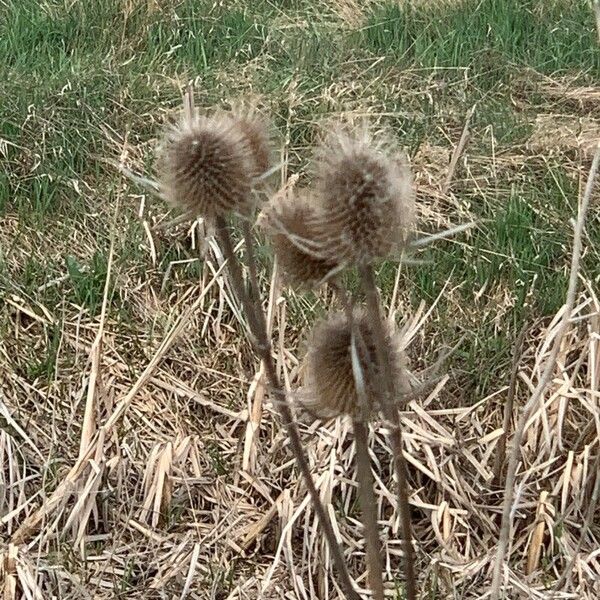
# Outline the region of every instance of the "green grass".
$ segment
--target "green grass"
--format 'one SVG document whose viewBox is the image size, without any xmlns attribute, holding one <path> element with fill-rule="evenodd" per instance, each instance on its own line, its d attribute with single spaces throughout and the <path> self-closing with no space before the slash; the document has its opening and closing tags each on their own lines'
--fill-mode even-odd
<svg viewBox="0 0 600 600">
<path fill-rule="evenodd" d="M 492 82 L 506 73 L 509 65 L 522 65 L 546 72 L 552 72 L 571 69 L 587 71 L 596 77 L 600 72 L 600 51 L 596 45 L 595 32 L 586 3 L 551 0 L 544 2 L 533 0 L 479 0 L 453 3 L 392 3 L 376 8 L 363 30 L 364 41 L 377 53 L 389 53 L 408 67 L 441 68 L 469 67 L 474 69 L 482 82 Z"/>
<path fill-rule="evenodd" d="M 467 108 L 476 102 L 469 153 L 490 156 L 489 131 L 493 128 L 496 155 L 514 152 L 530 135 L 536 112 L 548 109 L 532 91 L 532 102 L 514 100 L 525 68 L 557 77 L 564 73 L 591 85 L 600 79 L 600 58 L 592 16 L 586 2 L 520 0 L 470 0 L 442 3 L 415 2 L 370 4 L 359 24 L 348 28 L 336 15 L 330 2 L 215 2 L 191 0 L 160 4 L 153 10 L 147 2 L 10 0 L 0 8 L 0 74 L 5 92 L 0 112 L 0 137 L 8 142 L 0 158 L 0 212 L 17 217 L 22 236 L 32 227 L 62 242 L 19 263 L 13 245 L 5 243 L 0 254 L 0 280 L 7 289 L 33 295 L 49 278 L 70 275 L 67 287 L 42 293 L 39 300 L 50 305 L 62 298 L 96 315 L 100 306 L 117 178 L 97 157 L 116 157 L 123 137 L 143 149 L 140 167 L 151 171 L 151 146 L 168 114 L 180 103 L 180 88 L 189 79 L 198 78 L 199 102 L 206 106 L 250 92 L 263 96 L 287 142 L 290 170 L 305 171 L 319 122 L 347 107 L 368 109 L 394 131 L 413 156 L 426 143 L 444 146 L 457 141 Z M 486 179 L 480 189 L 459 177 L 454 191 L 479 223 L 471 234 L 427 250 L 423 257 L 430 263 L 408 269 L 405 282 L 411 302 L 433 301 L 446 283 L 469 308 L 458 322 L 451 308 L 454 297 L 440 301 L 438 324 L 442 338 L 450 343 L 463 331 L 469 332 L 459 370 L 479 393 L 489 388 L 478 377 L 483 359 L 492 380 L 504 377 L 507 350 L 523 319 L 553 314 L 562 303 L 566 284 L 567 250 L 571 233 L 566 215 L 573 216 L 577 186 L 576 176 L 557 159 L 544 164 L 536 160 L 515 171 L 473 173 Z M 145 273 L 149 268 L 143 229 L 131 218 L 137 207 L 135 199 L 126 199 L 122 211 L 127 218 L 118 250 L 117 271 Z M 182 244 L 162 245 L 155 279 L 159 282 L 169 262 L 190 257 Z M 499 296 L 513 299 L 492 329 L 505 331 L 505 341 L 491 343 L 490 315 Z M 197 278 L 197 265 L 179 269 L 177 284 Z M 394 269 L 385 269 L 383 288 L 390 290 Z M 588 227 L 591 240 L 600 240 L 597 220 Z M 588 256 L 585 271 L 593 277 L 597 261 Z M 304 323 L 305 304 L 290 312 Z M 123 308 L 115 292 L 111 308 L 118 313 Z"/>
</svg>

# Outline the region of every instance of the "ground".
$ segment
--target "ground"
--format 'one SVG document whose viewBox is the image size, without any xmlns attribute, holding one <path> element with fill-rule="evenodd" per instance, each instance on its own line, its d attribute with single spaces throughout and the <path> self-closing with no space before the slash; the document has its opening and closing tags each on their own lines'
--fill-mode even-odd
<svg viewBox="0 0 600 600">
<path fill-rule="evenodd" d="M 417 182 L 421 237 L 473 221 L 472 229 L 429 245 L 405 264 L 384 263 L 377 274 L 386 303 L 400 324 L 410 324 L 407 349 L 413 372 L 421 373 L 454 347 L 438 371 L 439 384 L 408 404 L 403 415 L 422 598 L 480 598 L 487 592 L 498 535 L 501 498 L 494 467 L 512 372 L 516 373 L 515 415 L 540 379 L 566 296 L 575 217 L 600 132 L 600 50 L 593 8 L 582 0 L 446 0 L 442 2 L 358 0 L 178 0 L 0 0 L 0 425 L 0 536 L 5 598 L 337 598 L 328 555 L 243 329 L 243 319 L 220 268 L 223 257 L 198 226 L 181 222 L 150 190 L 158 139 L 181 105 L 183 90 L 193 82 L 198 106 L 213 108 L 248 98 L 271 114 L 280 164 L 274 188 L 298 174 L 300 184 L 311 180 L 311 146 L 336 118 L 384 127 L 408 153 Z M 531 417 L 523 445 L 507 581 L 509 598 L 596 598 L 600 575 L 597 459 L 600 422 L 599 218 L 596 202 L 587 220 L 575 313 L 562 344 L 553 381 Z M 332 510 L 359 588 L 365 588 L 364 553 L 354 479 L 352 435 L 347 421 L 313 422 L 298 414 L 317 485 Z M 277 348 L 277 366 L 295 390 L 309 325 L 332 304 L 329 292 L 298 294 L 281 289 L 273 278 L 269 248 L 263 245 L 261 275 Z M 403 598 L 401 563 L 386 436 L 377 421 L 371 430 L 390 597 Z"/>
</svg>

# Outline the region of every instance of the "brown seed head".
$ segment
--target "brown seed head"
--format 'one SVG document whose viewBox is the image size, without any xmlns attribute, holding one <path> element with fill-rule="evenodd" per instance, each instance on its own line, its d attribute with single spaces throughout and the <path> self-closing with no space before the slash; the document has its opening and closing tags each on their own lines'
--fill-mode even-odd
<svg viewBox="0 0 600 600">
<path fill-rule="evenodd" d="M 318 207 L 314 198 L 305 190 L 290 190 L 286 193 L 275 197 L 264 210 L 261 221 L 270 237 L 285 283 L 294 287 L 311 287 L 325 279 L 337 266 L 334 261 L 322 255 L 322 222 L 318 215 Z"/>
<path fill-rule="evenodd" d="M 235 119 L 236 125 L 247 142 L 249 150 L 253 160 L 254 168 L 254 177 L 258 177 L 264 174 L 271 167 L 271 145 L 268 121 L 255 110 L 246 108 L 238 108 L 235 113 Z"/>
<path fill-rule="evenodd" d="M 168 200 L 192 216 L 212 218 L 216 215 L 224 215 L 230 212 L 247 213 L 252 204 L 252 188 L 257 169 L 250 148 L 250 143 L 242 128 L 233 117 L 227 114 L 217 114 L 209 117 L 184 118 L 168 132 L 162 149 L 161 166 L 163 188 Z"/>
<path fill-rule="evenodd" d="M 356 264 L 387 256 L 394 250 L 402 247 L 407 240 L 415 219 L 415 196 L 411 174 L 406 162 L 400 155 L 391 156 L 374 146 L 366 132 L 351 134 L 339 130 L 327 138 L 318 155 L 317 178 L 317 189 L 323 200 L 323 209 L 329 226 L 330 252 L 340 260 Z"/>
<path fill-rule="evenodd" d="M 345 312 L 335 313 L 324 320 L 316 324 L 310 336 L 309 347 L 305 360 L 305 382 L 309 397 L 306 407 L 320 417 L 329 418 L 344 414 L 355 416 L 364 415 L 380 405 L 380 380 L 374 336 L 365 311 L 355 309 L 352 316 L 359 334 L 355 343 L 368 404 L 365 408 L 357 391 L 351 353 L 352 336 L 351 327 Z M 404 359 L 394 335 L 390 332 L 386 337 L 387 351 L 392 362 L 394 374 L 398 380 L 397 389 L 401 389 L 400 380 L 405 368 L 403 363 Z"/>
</svg>

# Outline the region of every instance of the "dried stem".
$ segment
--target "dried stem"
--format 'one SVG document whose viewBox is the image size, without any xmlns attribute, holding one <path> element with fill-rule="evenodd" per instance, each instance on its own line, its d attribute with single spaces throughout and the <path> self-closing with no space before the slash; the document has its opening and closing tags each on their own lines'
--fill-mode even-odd
<svg viewBox="0 0 600 600">
<path fill-rule="evenodd" d="M 367 264 L 359 267 L 361 285 L 365 294 L 377 352 L 377 358 L 382 376 L 382 381 L 384 388 L 384 400 L 382 404 L 382 410 L 390 428 L 390 439 L 392 448 L 394 468 L 397 479 L 398 509 L 400 516 L 404 545 L 406 588 L 406 600 L 416 600 L 417 596 L 414 563 L 415 562 L 413 549 L 409 502 L 405 460 L 403 454 L 402 434 L 399 414 L 395 402 L 397 394 L 390 359 L 387 355 L 383 319 L 372 265 Z"/>
<path fill-rule="evenodd" d="M 242 221 L 242 228 L 247 257 L 247 262 L 249 273 L 249 284 L 250 293 L 249 295 L 252 303 L 259 307 L 261 306 L 260 295 L 258 280 L 258 272 L 253 242 L 251 227 L 249 221 L 245 217 Z"/>
<path fill-rule="evenodd" d="M 533 408 L 537 406 L 551 378 L 556 366 L 556 361 L 563 338 L 568 328 L 575 301 L 576 296 L 585 221 L 591 198 L 596 174 L 600 161 L 600 144 L 596 151 L 588 177 L 575 228 L 569 283 L 566 300 L 560 325 L 554 341 L 553 346 L 538 384 L 527 403 L 523 408 L 516 428 L 509 460 L 504 491 L 504 501 L 497 553 L 494 567 L 491 591 L 491 600 L 500 600 L 500 583 L 510 535 L 511 525 L 511 515 L 514 498 L 514 488 L 521 447 L 525 429 Z"/>
<path fill-rule="evenodd" d="M 513 412 L 514 400 L 516 390 L 519 362 L 521 357 L 522 349 L 527 329 L 526 325 L 524 325 L 518 335 L 513 352 L 513 359 L 507 400 L 504 407 L 503 428 L 503 433 L 499 440 L 496 453 L 493 470 L 494 476 L 494 481 L 499 484 L 501 480 L 502 470 L 505 463 L 506 447 L 506 442 L 508 435 Z"/>
<path fill-rule="evenodd" d="M 358 593 L 354 590 L 342 551 L 337 540 L 331 523 L 313 480 L 308 462 L 303 449 L 301 439 L 290 409 L 284 389 L 277 375 L 271 351 L 271 344 L 267 333 L 265 317 L 261 307 L 251 301 L 244 285 L 240 264 L 234 252 L 227 225 L 223 217 L 216 217 L 216 229 L 223 253 L 227 261 L 232 286 L 246 315 L 256 353 L 263 362 L 268 381 L 277 398 L 276 406 L 278 407 L 282 421 L 288 435 L 292 451 L 310 494 L 314 508 L 327 540 L 342 588 L 348 599 L 360 600 Z"/>
<path fill-rule="evenodd" d="M 359 499 L 361 507 L 366 547 L 369 582 L 375 600 L 384 600 L 384 595 L 382 572 L 381 545 L 378 531 L 376 503 L 373 485 L 374 481 L 368 451 L 368 426 L 359 419 L 353 419 L 353 425 L 356 448 L 356 461 Z"/>
<path fill-rule="evenodd" d="M 358 356 L 357 348 L 364 350 L 364 341 L 354 318 L 353 305 L 345 289 L 336 282 L 332 282 L 331 285 L 343 306 L 351 331 L 351 349 L 355 385 L 360 405 L 360 418 L 353 418 L 353 426 L 356 448 L 356 463 L 359 501 L 361 506 L 361 512 L 366 548 L 366 557 L 369 585 L 376 600 L 384 600 L 384 590 L 382 572 L 381 541 L 378 529 L 374 480 L 369 456 L 368 435 L 368 421 L 369 405 L 365 383 L 365 377 Z"/>
<path fill-rule="evenodd" d="M 475 111 L 476 105 L 473 105 L 467 113 L 462 133 L 458 143 L 453 152 L 447 174 L 442 190 L 444 194 L 447 194 L 450 189 L 452 182 L 459 160 L 463 153 L 469 137 L 469 128 L 471 120 Z"/>
</svg>

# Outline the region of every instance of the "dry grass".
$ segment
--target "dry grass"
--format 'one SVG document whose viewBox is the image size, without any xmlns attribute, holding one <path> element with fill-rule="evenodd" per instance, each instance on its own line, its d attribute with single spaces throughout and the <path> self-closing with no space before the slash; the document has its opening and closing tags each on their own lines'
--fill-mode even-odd
<svg viewBox="0 0 600 600">
<path fill-rule="evenodd" d="M 228 597 L 283 597 L 290 589 L 325 599 L 334 593 L 325 573 L 329 563 L 307 499 L 293 474 L 283 438 L 268 408 L 261 422 L 260 437 L 253 440 L 255 459 L 251 467 L 241 470 L 239 446 L 249 411 L 229 409 L 226 400 L 237 393 L 230 374 L 205 373 L 217 388 L 208 395 L 196 393 L 168 363 L 166 349 L 159 348 L 149 363 L 146 386 L 134 395 L 139 383 L 129 383 L 116 349 L 108 342 L 95 364 L 92 335 L 79 336 L 79 350 L 91 353 L 89 366 L 79 380 L 86 383 L 96 377 L 95 410 L 81 425 L 82 441 L 92 433 L 92 444 L 78 461 L 76 447 L 64 452 L 52 484 L 46 457 L 58 454 L 51 439 L 79 413 L 76 403 L 46 416 L 38 399 L 49 391 L 22 387 L 18 377 L 5 378 L 5 397 L 31 401 L 33 427 L 28 435 L 9 417 L 10 409 L 3 403 L 3 414 L 11 427 L 1 437 L 3 526 L 10 537 L 5 564 L 5 597 L 20 597 L 10 590 L 28 590 L 32 598 L 45 598 L 51 589 L 60 591 L 60 598 L 115 597 L 117 590 L 131 589 L 127 597 L 161 597 L 159 589 L 181 597 L 206 597 L 208 581 L 216 594 L 225 579 L 215 575 L 235 566 L 238 583 Z M 512 586 L 528 597 L 547 598 L 541 574 L 558 579 L 571 559 L 575 561 L 572 579 L 556 597 L 594 597 L 600 572 L 598 522 L 586 513 L 597 479 L 597 430 L 600 420 L 596 401 L 600 382 L 600 302 L 589 284 L 578 299 L 572 324 L 564 340 L 552 385 L 530 419 L 523 448 L 512 542 L 513 569 L 506 575 Z M 436 586 L 443 598 L 453 586 L 466 598 L 480 598 L 487 581 L 498 531 L 500 494 L 492 488 L 492 465 L 503 419 L 498 401 L 505 389 L 468 407 L 443 409 L 438 402 L 446 377 L 425 398 L 411 402 L 402 416 L 412 492 L 411 503 L 423 583 Z M 348 421 L 336 421 L 324 427 L 310 426 L 305 437 L 323 498 L 342 508 L 335 519 L 357 577 L 362 571 L 363 547 L 357 519 L 352 514 L 357 495 L 351 465 L 354 450 Z M 389 472 L 384 468 L 389 450 L 380 426 L 372 429 L 372 453 L 377 470 L 379 519 L 385 533 L 385 561 L 388 578 L 393 580 L 399 564 L 398 527 Z M 559 319 L 528 334 L 518 377 L 525 390 L 535 387 Z M 183 312 L 182 339 L 176 343 L 179 359 L 193 361 L 184 342 L 200 324 L 200 315 Z M 212 459 L 231 464 L 231 477 L 216 476 Z M 219 343 L 218 354 L 240 355 L 238 343 Z M 296 360 L 292 353 L 279 365 L 293 377 Z M 63 538 L 60 564 L 46 550 Z M 63 331 L 64 344 L 71 345 L 75 338 L 69 325 Z M 277 307 L 278 326 L 284 328 L 284 305 Z M 207 328 L 229 328 L 211 317 Z M 581 540 L 581 524 L 588 519 L 590 526 Z M 410 332 L 418 334 L 419 323 L 416 318 Z M 48 490 L 35 482 L 40 474 Z M 141 579 L 151 595 L 137 587 Z M 73 562 L 69 569 L 64 562 L 68 555 Z M 261 390 L 254 386 L 248 400 Z"/>
<path fill-rule="evenodd" d="M 600 134 L 600 120 L 588 117 L 579 119 L 570 115 L 546 114 L 539 114 L 534 124 L 534 130 L 529 141 L 529 145 L 533 153 L 551 156 L 557 153 L 562 154 L 571 153 L 586 160 L 591 160 L 595 151 Z"/>
</svg>

